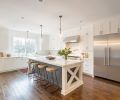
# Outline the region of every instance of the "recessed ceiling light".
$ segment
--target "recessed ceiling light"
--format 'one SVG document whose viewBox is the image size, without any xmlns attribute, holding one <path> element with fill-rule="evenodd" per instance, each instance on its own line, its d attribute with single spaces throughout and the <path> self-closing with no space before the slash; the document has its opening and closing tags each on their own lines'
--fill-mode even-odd
<svg viewBox="0 0 120 100">
<path fill-rule="evenodd" d="M 22 19 L 24 19 L 23 15 L 21 18 Z"/>
</svg>

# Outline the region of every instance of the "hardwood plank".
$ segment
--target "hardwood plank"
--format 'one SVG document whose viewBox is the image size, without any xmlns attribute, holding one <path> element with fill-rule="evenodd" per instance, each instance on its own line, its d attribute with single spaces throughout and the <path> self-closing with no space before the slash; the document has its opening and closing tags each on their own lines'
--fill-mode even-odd
<svg viewBox="0 0 120 100">
<path fill-rule="evenodd" d="M 56 92 L 53 94 L 52 94 L 49 92 L 56 88 L 54 87 L 52 87 L 48 89 L 46 89 L 42 86 L 38 85 L 40 84 L 34 81 L 25 74 L 18 71 L 16 71 L 12 72 L 4 73 L 0 74 L 0 100 L 120 100 L 120 83 L 118 83 L 103 79 L 99 78 L 92 78 L 85 75 L 84 76 L 84 85 L 78 88 L 74 91 L 66 96 L 62 96 L 60 93 L 60 91 Z"/>
</svg>

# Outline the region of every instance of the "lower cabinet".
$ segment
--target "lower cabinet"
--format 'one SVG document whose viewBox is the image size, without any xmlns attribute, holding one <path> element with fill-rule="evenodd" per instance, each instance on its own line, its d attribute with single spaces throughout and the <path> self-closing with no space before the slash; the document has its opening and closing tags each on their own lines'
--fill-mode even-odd
<svg viewBox="0 0 120 100">
<path fill-rule="evenodd" d="M 83 65 L 83 70 L 84 74 L 86 74 L 92 76 L 93 76 L 93 63 L 91 59 L 85 59 Z"/>
<path fill-rule="evenodd" d="M 23 57 L 6 57 L 4 58 L 0 58 L 0 73 L 4 72 L 11 71 L 19 69 L 27 68 L 28 64 L 27 63 L 27 58 Z"/>
</svg>

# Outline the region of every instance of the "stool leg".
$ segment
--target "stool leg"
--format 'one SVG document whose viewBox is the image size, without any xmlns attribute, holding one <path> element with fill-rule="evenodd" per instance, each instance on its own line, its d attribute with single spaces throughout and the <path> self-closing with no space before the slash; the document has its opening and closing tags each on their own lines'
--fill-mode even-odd
<svg viewBox="0 0 120 100">
<path fill-rule="evenodd" d="M 48 72 L 46 70 L 46 74 L 47 78 L 46 76 L 48 82 Z"/>
<path fill-rule="evenodd" d="M 46 70 L 47 81 L 47 85 L 46 83 L 45 89 L 51 86 L 49 84 L 48 72 Z"/>
<path fill-rule="evenodd" d="M 33 76 L 33 79 L 34 81 L 37 81 L 37 79 L 36 78 L 39 77 L 36 74 L 38 74 L 38 71 L 36 65 L 33 65 L 34 76 Z M 35 79 L 34 79 L 35 78 Z"/>
<path fill-rule="evenodd" d="M 41 76 L 42 76 L 42 72 L 43 73 L 43 77 L 41 77 L 43 79 L 40 81 L 44 81 L 45 82 L 45 68 L 43 69 L 42 70 Z M 45 84 L 40 84 L 43 86 L 45 86 L 49 83 L 43 83 Z M 47 74 L 46 75 L 47 77 Z"/>
<path fill-rule="evenodd" d="M 59 84 L 58 81 L 56 71 L 55 73 L 56 80 L 58 87 L 58 88 L 57 88 L 53 91 L 50 93 L 54 93 L 59 90 Z"/>
<path fill-rule="evenodd" d="M 45 69 L 46 75 L 46 80 L 47 82 L 45 86 L 47 86 L 49 83 L 48 73 Z"/>
<path fill-rule="evenodd" d="M 44 75 L 44 81 L 45 79 L 45 68 L 43 69 Z"/>
<path fill-rule="evenodd" d="M 54 83 L 54 75 L 55 74 L 51 73 L 52 74 L 52 78 L 51 78 L 53 81 L 53 85 Z"/>
<path fill-rule="evenodd" d="M 55 72 L 56 81 L 59 88 L 59 81 L 58 83 L 57 73 Z"/>
</svg>

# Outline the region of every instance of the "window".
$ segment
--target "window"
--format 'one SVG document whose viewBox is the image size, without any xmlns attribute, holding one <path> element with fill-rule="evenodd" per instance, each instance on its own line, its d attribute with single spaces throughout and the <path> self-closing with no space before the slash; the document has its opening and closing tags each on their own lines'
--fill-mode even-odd
<svg viewBox="0 0 120 100">
<path fill-rule="evenodd" d="M 13 52 L 16 54 L 18 54 L 22 56 L 29 55 L 35 53 L 37 48 L 36 44 L 37 44 L 35 39 L 30 39 L 29 37 L 29 39 L 18 37 L 14 37 L 13 40 Z"/>
</svg>

